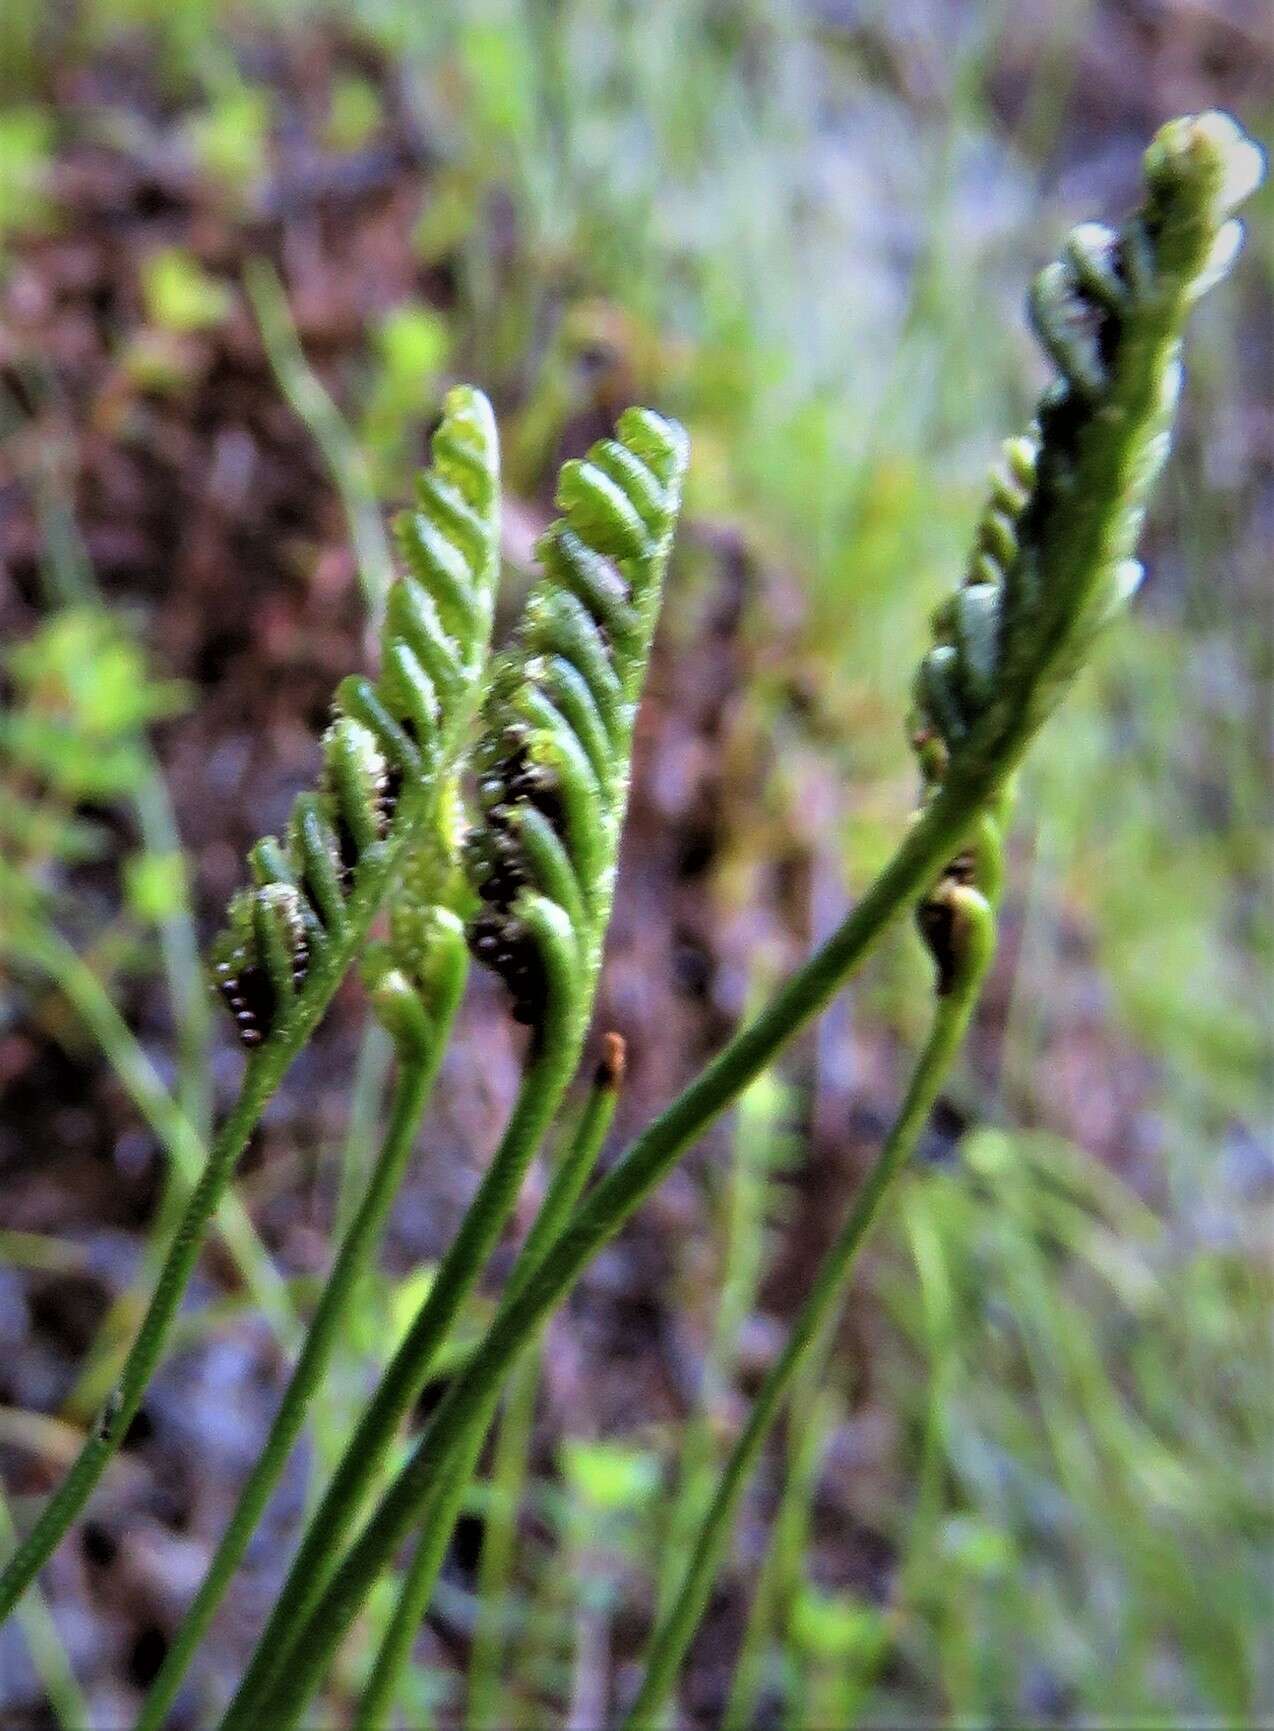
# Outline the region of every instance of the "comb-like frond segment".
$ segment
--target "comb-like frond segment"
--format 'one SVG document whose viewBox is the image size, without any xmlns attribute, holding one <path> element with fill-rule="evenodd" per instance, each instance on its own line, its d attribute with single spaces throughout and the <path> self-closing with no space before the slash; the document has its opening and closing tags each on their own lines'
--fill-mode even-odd
<svg viewBox="0 0 1274 1731">
<path fill-rule="evenodd" d="M 936 642 L 917 672 L 913 736 L 931 784 L 957 762 L 989 761 L 1010 730 L 1021 741 L 1058 699 L 1099 627 L 1133 594 L 1142 572 L 1133 554 L 1150 490 L 1166 456 L 1181 379 L 1180 350 L 1185 318 L 1194 300 L 1226 272 L 1238 252 L 1242 231 L 1231 212 L 1261 179 L 1262 155 L 1227 115 L 1211 113 L 1173 122 L 1160 131 L 1146 155 L 1144 204 L 1117 232 L 1089 222 L 1073 230 L 1059 259 L 1039 273 L 1030 296 L 1030 314 L 1036 334 L 1059 372 L 1026 436 L 1008 442 L 993 477 L 964 585 L 934 618 Z"/>
<path fill-rule="evenodd" d="M 688 445 L 682 428 L 646 410 L 629 409 L 614 433 L 561 471 L 557 499 L 563 511 L 536 548 L 545 575 L 532 591 L 510 648 L 498 659 L 475 760 L 482 818 L 465 847 L 469 876 L 485 907 L 470 931 L 473 954 L 507 980 L 517 1019 L 538 1026 L 553 969 L 561 967 L 591 985 L 607 921 L 619 834 L 626 802 L 633 727 L 679 506 Z M 545 918 L 544 903 L 561 911 L 567 923 Z"/>
<path fill-rule="evenodd" d="M 449 393 L 432 445 L 433 465 L 420 479 L 416 504 L 396 525 L 405 571 L 389 592 L 378 677 L 353 676 L 338 687 L 333 722 L 325 733 L 319 791 L 297 798 L 284 842 L 269 838 L 252 850 L 253 887 L 235 898 L 228 927 L 213 951 L 214 978 L 249 1048 L 319 1013 L 362 942 L 394 869 L 401 871 L 402 888 L 396 902 L 394 962 L 410 967 L 412 940 L 425 941 L 411 914 L 431 877 L 442 829 L 451 824 L 456 764 L 477 703 L 486 657 L 499 568 L 499 480 L 497 435 L 490 407 L 482 393 L 464 386 Z M 294 966 L 283 965 L 289 944 Z"/>
<path fill-rule="evenodd" d="M 1058 371 L 1026 436 L 1008 441 L 992 477 L 964 584 L 934 615 L 935 642 L 917 672 L 912 732 L 928 797 L 948 777 L 1011 761 L 1065 689 L 1100 626 L 1128 600 L 1142 576 L 1133 552 L 1150 490 L 1166 456 L 1181 379 L 1180 350 L 1186 316 L 1194 300 L 1225 273 L 1237 253 L 1242 231 L 1230 214 L 1261 176 L 1261 155 L 1226 115 L 1207 114 L 1163 127 L 1145 157 L 1146 201 L 1118 232 L 1087 222 L 1071 232 L 1060 258 L 1039 273 L 1030 296 L 1030 314 L 1036 334 Z M 962 914 L 980 896 L 993 905 L 1000 885 L 1007 791 L 989 794 L 965 846 L 918 905 L 919 928 L 935 960 L 939 993 L 950 991 L 959 970 Z"/>
</svg>

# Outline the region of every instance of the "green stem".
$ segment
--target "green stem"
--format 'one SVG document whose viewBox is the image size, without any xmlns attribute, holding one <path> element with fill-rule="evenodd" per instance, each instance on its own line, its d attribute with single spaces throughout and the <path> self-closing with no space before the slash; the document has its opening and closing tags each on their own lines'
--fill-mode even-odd
<svg viewBox="0 0 1274 1731">
<path fill-rule="evenodd" d="M 51 926 L 40 928 L 23 925 L 5 938 L 5 944 L 39 968 L 65 997 L 95 1039 L 141 1115 L 164 1147 L 172 1170 L 165 1201 L 173 1194 L 173 1182 L 182 1201 L 195 1185 L 204 1162 L 204 1145 L 189 1117 L 174 1100 L 95 973 L 81 955 Z M 219 1200 L 216 1211 L 217 1228 L 248 1289 L 282 1342 L 294 1339 L 299 1323 L 286 1295 L 286 1289 L 237 1194 L 228 1190 Z"/>
<path fill-rule="evenodd" d="M 168 1337 L 197 1262 L 209 1222 L 222 1201 L 237 1164 L 265 1106 L 298 1053 L 308 1041 L 364 940 L 390 877 L 409 838 L 434 805 L 437 792 L 433 783 L 420 783 L 402 793 L 392 838 L 367 850 L 346 907 L 341 936 L 329 942 L 314 960 L 293 1006 L 265 1044 L 251 1054 L 244 1072 L 239 1097 L 214 1141 L 206 1165 L 187 1202 L 158 1276 L 153 1295 L 111 1398 L 63 1482 L 49 1499 L 34 1527 L 0 1576 L 0 1623 L 60 1543 L 119 1447 L 165 1352 Z"/>
<path fill-rule="evenodd" d="M 544 1198 L 511 1271 L 501 1303 L 504 1307 L 517 1301 L 551 1245 L 568 1220 L 595 1165 L 611 1123 L 623 1077 L 625 1060 L 623 1040 L 613 1034 L 607 1036 L 606 1054 L 598 1066 L 566 1152 L 557 1165 Z"/>
<path fill-rule="evenodd" d="M 160 950 L 168 985 L 177 1042 L 178 1100 L 200 1138 L 206 1141 L 211 1121 L 211 1072 L 212 1016 L 201 965 L 192 905 L 190 877 L 165 776 L 149 738 L 138 740 L 142 763 L 141 777 L 130 793 L 145 852 L 176 862 L 174 906 L 158 923 Z M 44 599 L 48 608 L 94 607 L 107 614 L 95 570 L 74 511 L 72 481 L 59 473 L 59 436 L 50 427 L 37 446 L 31 479 L 45 554 L 42 564 Z M 54 412 L 65 425 L 68 413 L 52 371 L 43 362 L 31 361 L 20 368 L 23 385 L 43 422 Z M 5 393 L 0 403 L 21 425 L 24 419 Z"/>
<path fill-rule="evenodd" d="M 48 1605 L 38 1592 L 32 1592 L 19 1609 L 18 1617 L 35 1673 L 44 1692 L 48 1709 L 61 1731 L 80 1731 L 91 1722 L 88 1706 L 78 1686 L 61 1636 Z M 15 1529 L 7 1501 L 0 1493 L 0 1548 L 7 1550 L 15 1538 Z"/>
<path fill-rule="evenodd" d="M 408 1460 L 297 1635 L 277 1697 L 270 1700 L 272 1731 L 295 1724 L 327 1670 L 332 1654 L 397 1547 L 416 1525 L 423 1525 L 428 1544 L 444 1551 L 469 1478 L 465 1468 L 480 1446 L 482 1430 L 501 1382 L 523 1347 L 601 1247 L 615 1234 L 682 1153 L 828 1002 L 890 924 L 925 890 L 955 851 L 989 795 L 1008 772 L 1029 735 L 1027 730 L 970 766 L 957 766 L 866 895 L 838 929 L 776 995 L 755 1022 L 740 1032 L 636 1142 L 572 1216 L 529 1279 L 515 1306 L 501 1311 L 483 1344 L 437 1408 Z"/>
<path fill-rule="evenodd" d="M 377 1016 L 367 1018 L 356 1062 L 343 1146 L 336 1151 L 330 1236 L 337 1245 L 343 1241 L 356 1213 L 369 1176 L 368 1163 L 380 1139 L 387 1101 L 387 1085 L 393 1070 L 396 1041 Z M 331 1358 L 319 1400 L 313 1403 L 310 1422 L 315 1460 L 307 1479 L 300 1531 L 304 1527 L 336 1467 L 366 1397 L 366 1343 L 355 1338 L 369 1295 L 366 1278 L 348 1301 L 350 1321 Z"/>
<path fill-rule="evenodd" d="M 528 1346 L 512 1372 L 495 1440 L 476 1588 L 477 1612 L 470 1655 L 464 1725 L 471 1731 L 489 1731 L 492 1726 L 517 1723 L 510 1711 L 502 1715 L 503 1662 L 510 1631 L 513 1572 L 519 1517 L 525 1492 L 541 1376 L 541 1344 L 538 1339 Z M 378 1727 L 385 1719 L 373 1709 L 380 1705 L 369 1689 L 360 1705 L 359 1726 Z M 418 1621 L 407 1630 L 407 1651 L 419 1625 Z M 404 1591 L 394 1621 L 403 1616 L 407 1596 Z M 387 1637 L 377 1661 L 378 1667 L 386 1662 Z M 384 1691 L 384 1705 L 389 1703 L 389 1690 Z"/>
<path fill-rule="evenodd" d="M 349 1305 L 376 1245 L 410 1157 L 417 1128 L 433 1088 L 465 975 L 459 970 L 450 1003 L 433 1007 L 436 1025 L 428 1042 L 414 1050 L 401 1052 L 387 1132 L 361 1202 L 341 1245 L 262 1453 L 248 1479 L 204 1579 L 146 1699 L 135 1731 L 160 1731 L 177 1689 L 246 1549 L 295 1444 L 311 1402 L 325 1374 Z"/>
<path fill-rule="evenodd" d="M 212 1119 L 210 1054 L 213 1037 L 213 1020 L 192 912 L 189 876 L 168 788 L 160 767 L 147 746 L 146 773 L 132 796 L 142 841 L 148 855 L 178 863 L 175 906 L 159 921 L 158 934 L 176 1030 L 178 1080 L 177 1099 L 201 1139 L 206 1141 Z"/>
<path fill-rule="evenodd" d="M 238 1159 L 276 1081 L 276 1054 L 267 1047 L 249 1062 L 238 1101 L 217 1138 L 201 1178 L 195 1186 L 156 1283 L 152 1299 L 113 1394 L 58 1489 L 50 1497 L 30 1534 L 19 1546 L 0 1577 L 0 1620 L 5 1619 L 77 1517 L 123 1440 L 164 1353 L 168 1336 L 200 1252 L 207 1223 L 222 1197 Z"/>
<path fill-rule="evenodd" d="M 716 1420 L 722 1395 L 731 1384 L 741 1328 L 754 1306 L 763 1266 L 769 1169 L 773 1165 L 775 1128 L 773 1102 L 778 1091 L 763 1081 L 741 1094 L 735 1113 L 732 1159 L 719 1267 L 723 1271 L 715 1319 L 702 1370 L 696 1402 L 682 1433 L 673 1499 L 662 1537 L 662 1560 L 657 1573 L 656 1603 L 660 1617 L 670 1602 L 680 1576 L 681 1563 L 710 1498 L 719 1454 L 716 1439 Z"/>
<path fill-rule="evenodd" d="M 261 1706 L 266 1693 L 290 1662 L 293 1643 L 337 1567 L 340 1546 L 358 1514 L 402 1420 L 422 1390 L 437 1353 L 495 1245 L 513 1207 L 527 1167 L 552 1118 L 576 1064 L 582 1035 L 575 1005 L 554 1020 L 560 1025 L 548 1028 L 527 1071 L 502 1141 L 407 1335 L 391 1361 L 346 1450 L 332 1482 L 312 1520 L 269 1621 L 223 1723 L 224 1731 L 245 1731 L 262 1723 Z"/>
<path fill-rule="evenodd" d="M 776 1627 L 786 1627 L 800 1577 L 800 1563 L 805 1555 L 814 1485 L 833 1422 L 835 1401 L 832 1392 L 823 1385 L 827 1342 L 822 1340 L 804 1359 L 790 1395 L 789 1414 L 800 1414 L 799 1424 L 789 1416 L 785 1479 L 758 1577 L 719 1731 L 747 1731 L 754 1720 L 763 1684 L 768 1642 Z"/>
<path fill-rule="evenodd" d="M 496 1500 L 488 1520 L 480 1568 L 479 1612 L 471 1668 L 469 1723 L 475 1723 L 474 1697 L 490 1696 L 497 1685 L 502 1611 L 538 1380 L 538 1355 L 529 1347 L 516 1372 L 518 1378 L 502 1430 L 495 1474 Z M 503 1305 L 515 1304 L 527 1281 L 572 1210 L 593 1167 L 613 1117 L 622 1062 L 612 1045 L 594 1080 L 576 1128 L 509 1278 Z M 423 1539 L 409 1566 L 394 1615 L 387 1630 L 359 1704 L 354 1731 L 368 1731 L 386 1718 L 435 1587 L 439 1559 Z"/>
<path fill-rule="evenodd" d="M 366 1178 L 363 1163 L 374 1142 L 385 1101 L 386 1085 L 395 1057 L 395 1040 L 377 1017 L 371 1015 L 367 1020 L 356 1062 L 343 1148 L 338 1155 L 336 1197 L 333 1213 L 333 1235 L 338 1243 L 343 1239 L 356 1213 Z"/>
<path fill-rule="evenodd" d="M 622 1725 L 630 1731 L 656 1724 L 702 1614 L 731 1532 L 738 1505 L 765 1440 L 784 1403 L 803 1359 L 840 1306 L 860 1248 L 887 1194 L 909 1160 L 961 1044 L 993 951 L 989 941 L 974 945 L 951 991 L 938 999 L 931 1032 L 914 1071 L 902 1107 L 874 1165 L 858 1191 L 840 1233 L 821 1264 L 810 1291 L 797 1316 L 784 1349 L 762 1383 L 746 1427 L 736 1443 L 696 1537 L 690 1559 L 675 1600 L 654 1636 L 643 1681 Z"/>
</svg>

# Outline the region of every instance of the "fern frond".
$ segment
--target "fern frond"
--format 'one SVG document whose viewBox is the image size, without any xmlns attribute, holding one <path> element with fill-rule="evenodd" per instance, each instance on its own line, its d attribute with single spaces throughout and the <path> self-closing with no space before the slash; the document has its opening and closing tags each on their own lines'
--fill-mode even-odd
<svg viewBox="0 0 1274 1731">
<path fill-rule="evenodd" d="M 1226 273 L 1238 252 L 1243 230 L 1231 214 L 1262 178 L 1262 154 L 1227 114 L 1210 113 L 1174 121 L 1160 130 L 1144 158 L 1146 200 L 1118 232 L 1089 222 L 1072 231 L 1059 259 L 1040 273 L 1029 297 L 1036 335 L 1058 370 L 1025 437 L 1009 440 L 994 474 L 964 585 L 934 617 L 936 642 L 918 669 L 913 737 L 929 785 L 995 760 L 1010 736 L 1019 755 L 1031 732 L 1058 701 L 1100 627 L 1131 597 L 1143 573 L 1133 554 L 1150 490 L 1166 458 L 1181 381 L 1180 348 L 1186 316 L 1193 302 Z"/>
<path fill-rule="evenodd" d="M 650 649 L 687 459 L 687 439 L 679 426 L 643 409 L 629 409 L 618 421 L 615 437 L 597 442 L 584 459 L 564 465 L 556 499 L 564 512 L 537 545 L 545 576 L 531 592 L 511 647 L 497 660 L 475 764 L 482 819 L 466 843 L 466 866 L 485 909 L 470 928 L 473 954 L 503 977 L 512 993 L 514 1018 L 539 1028 L 554 974 L 587 991 L 595 977 L 610 907 L 619 834 L 626 804 L 634 717 Z"/>
<path fill-rule="evenodd" d="M 320 788 L 297 799 L 284 843 L 268 837 L 249 856 L 256 887 L 239 893 L 213 953 L 214 978 L 245 1047 L 254 1048 L 275 1037 L 286 1043 L 313 1025 L 364 937 L 393 870 L 400 869 L 404 881 L 392 960 L 412 965 L 412 912 L 421 902 L 412 889 L 439 847 L 439 825 L 452 824 L 455 766 L 474 710 L 487 650 L 498 573 L 499 486 L 496 430 L 489 405 L 481 392 L 465 387 L 450 392 L 432 445 L 433 467 L 419 479 L 417 504 L 397 522 L 398 543 L 407 568 L 389 593 L 378 678 L 350 676 L 337 689 L 334 720 L 324 735 Z"/>
<path fill-rule="evenodd" d="M 1167 455 L 1181 380 L 1180 350 L 1186 315 L 1198 296 L 1224 276 L 1238 253 L 1243 231 L 1230 213 L 1261 179 L 1262 155 L 1228 116 L 1213 113 L 1172 122 L 1158 133 L 1145 158 L 1146 201 L 1118 232 L 1092 222 L 1073 229 L 1058 260 L 1039 272 L 1028 305 L 1036 336 L 1059 371 L 1026 435 L 1006 441 L 992 475 L 964 583 L 933 617 L 936 642 L 917 670 L 912 734 L 928 796 L 945 780 L 1003 756 L 1006 735 L 1017 737 L 1016 753 L 1062 694 L 1100 628 L 1132 597 L 1143 573 L 1133 554 L 1149 493 Z M 965 930 L 999 895 L 1008 788 L 1004 782 L 986 800 L 964 849 L 951 860 L 916 912 L 919 928 L 935 962 L 939 996 L 948 994 L 960 971 Z"/>
</svg>

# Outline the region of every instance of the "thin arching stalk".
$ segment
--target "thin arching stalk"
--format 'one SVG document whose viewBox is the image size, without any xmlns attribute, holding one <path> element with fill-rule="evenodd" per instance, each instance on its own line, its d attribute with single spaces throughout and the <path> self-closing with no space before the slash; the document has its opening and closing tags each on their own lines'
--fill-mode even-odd
<svg viewBox="0 0 1274 1731">
<path fill-rule="evenodd" d="M 509 1377 L 493 1441 L 490 1477 L 485 1501 L 482 1543 L 475 1584 L 476 1617 L 470 1653 L 464 1722 L 469 1731 L 515 1721 L 504 1697 L 504 1663 L 511 1632 L 510 1616 L 519 1519 L 529 1471 L 536 1407 L 542 1379 L 542 1339 L 530 1344 Z M 360 1703 L 360 1717 L 368 1728 L 384 1723 L 384 1714 L 377 1716 L 378 1701 L 369 1692 Z M 419 1621 L 407 1628 L 396 1678 L 400 1681 L 409 1663 L 412 1643 L 419 1628 Z M 394 1619 L 406 1621 L 405 1593 L 397 1606 Z M 378 1666 L 386 1665 L 387 1657 L 384 1644 L 377 1659 Z M 390 1690 L 383 1691 L 388 1706 Z M 502 1722 L 502 1704 L 508 1709 Z"/>
<path fill-rule="evenodd" d="M 50 1713 L 61 1731 L 81 1731 L 89 1722 L 88 1706 L 77 1684 L 66 1649 L 47 1602 L 38 1591 L 33 1591 L 18 1609 L 17 1615 L 33 1668 L 44 1691 Z M 7 1552 L 14 1540 L 14 1525 L 7 1501 L 0 1493 L 0 1549 Z"/>
<path fill-rule="evenodd" d="M 58 1489 L 51 1496 L 31 1532 L 17 1549 L 0 1578 L 0 1619 L 4 1618 L 55 1549 L 95 1488 L 141 1405 L 147 1387 L 163 1356 L 169 1333 L 200 1252 L 206 1225 L 221 1199 L 240 1154 L 276 1082 L 276 1053 L 250 1061 L 238 1100 L 217 1139 L 203 1173 L 191 1196 L 158 1278 L 152 1299 L 113 1393 Z"/>
<path fill-rule="evenodd" d="M 821 1341 L 804 1359 L 790 1397 L 789 1414 L 800 1414 L 799 1424 L 789 1421 L 783 1488 L 772 1522 L 766 1549 L 758 1571 L 731 1683 L 721 1715 L 721 1731 L 747 1731 L 753 1722 L 763 1683 L 767 1642 L 773 1628 L 785 1626 L 792 1614 L 792 1592 L 797 1576 L 796 1563 L 804 1557 L 815 1480 L 833 1421 L 835 1397 L 823 1382 L 827 1344 Z"/>
<path fill-rule="evenodd" d="M 547 1191 L 511 1271 L 501 1302 L 503 1306 L 516 1303 L 546 1252 L 571 1215 L 594 1168 L 612 1120 L 625 1073 L 626 1049 L 623 1038 L 613 1031 L 605 1036 L 604 1051 L 563 1157 L 556 1165 Z"/>
<path fill-rule="evenodd" d="M 201 1140 L 206 1142 L 211 1122 L 210 1056 L 213 1028 L 194 923 L 190 878 L 163 769 L 149 739 L 140 740 L 141 777 L 130 793 L 143 846 L 149 856 L 166 859 L 173 868 L 173 906 L 158 923 L 159 946 L 170 997 L 177 1040 L 178 1100 Z M 56 443 L 48 439 L 39 441 L 31 481 L 45 552 L 41 564 L 45 604 L 51 609 L 76 606 L 104 608 L 96 573 L 74 512 L 69 486 L 59 480 Z M 41 414 L 48 407 L 64 417 L 67 409 L 50 366 L 30 359 L 18 369 L 24 389 Z M 1 438 L 24 419 L 8 392 L 0 386 Z"/>
<path fill-rule="evenodd" d="M 712 1500 L 699 1525 L 679 1587 L 653 1638 L 643 1680 L 623 1723 L 627 1731 L 656 1724 L 706 1604 L 730 1536 L 738 1506 L 765 1441 L 790 1392 L 800 1367 L 841 1305 L 860 1250 L 884 1200 L 908 1162 L 958 1052 L 995 947 L 992 909 L 978 896 L 981 907 L 965 906 L 965 935 L 954 978 L 937 1002 L 931 1030 L 910 1082 L 901 1109 L 874 1164 L 859 1189 L 840 1232 L 822 1262 L 782 1352 L 763 1380 L 747 1423 L 729 1457 Z"/>
<path fill-rule="evenodd" d="M 327 1370 L 348 1308 L 381 1234 L 390 1207 L 402 1181 L 417 1130 L 434 1085 L 464 983 L 467 961 L 458 933 L 446 985 L 431 1004 L 428 1023 L 415 1000 L 416 1039 L 399 1041 L 399 1062 L 386 1133 L 363 1196 L 342 1242 L 262 1451 L 246 1483 L 199 1590 L 152 1685 L 137 1724 L 137 1731 L 160 1731 L 180 1684 L 243 1556 L 300 1433 L 310 1405 Z"/>
<path fill-rule="evenodd" d="M 270 364 L 292 408 L 307 426 L 325 460 L 340 496 L 372 630 L 379 631 L 393 574 L 393 562 L 366 456 L 330 395 L 305 358 L 282 283 L 265 259 L 254 259 L 245 268 L 244 280 Z"/>
<path fill-rule="evenodd" d="M 479 1576 L 479 1606 L 471 1666 L 469 1723 L 480 1717 L 477 1702 L 491 1695 L 498 1679 L 500 1610 L 505 1594 L 536 1389 L 538 1360 L 531 1345 L 518 1369 L 520 1397 L 507 1416 L 510 1434 L 499 1451 L 494 1484 L 498 1499 L 486 1526 Z M 569 1143 L 511 1275 L 503 1303 L 516 1303 L 519 1292 L 573 1207 L 598 1157 L 613 1115 L 623 1068 L 622 1042 L 612 1035 Z M 403 1581 L 398 1602 L 359 1703 L 355 1731 L 372 1731 L 389 1711 L 435 1583 L 429 1550 L 423 1543 L 414 1554 Z"/>
<path fill-rule="evenodd" d="M 502 1141 L 455 1239 L 444 1256 L 423 1306 L 387 1368 L 346 1449 L 332 1481 L 316 1509 L 247 1670 L 223 1722 L 225 1730 L 261 1724 L 262 1702 L 288 1660 L 295 1638 L 331 1578 L 344 1541 L 359 1516 L 404 1417 L 417 1398 L 463 1302 L 471 1292 L 510 1213 L 528 1165 L 550 1123 L 575 1066 L 578 1044 L 559 1043 L 528 1069 Z"/>
<path fill-rule="evenodd" d="M 769 1105 L 750 1109 L 759 1096 L 768 1098 L 775 1092 L 762 1083 L 739 1098 L 733 1125 L 733 1146 L 725 1206 L 720 1261 L 722 1276 L 716 1313 L 700 1377 L 696 1403 L 683 1427 L 676 1466 L 675 1487 L 661 1535 L 661 1562 L 656 1575 L 656 1605 L 661 1616 L 675 1589 L 687 1546 L 708 1501 L 720 1453 L 716 1440 L 715 1407 L 731 1380 L 742 1326 L 754 1305 L 764 1261 L 766 1207 L 770 1196 L 768 1178 L 773 1162 L 774 1125 Z"/>
</svg>

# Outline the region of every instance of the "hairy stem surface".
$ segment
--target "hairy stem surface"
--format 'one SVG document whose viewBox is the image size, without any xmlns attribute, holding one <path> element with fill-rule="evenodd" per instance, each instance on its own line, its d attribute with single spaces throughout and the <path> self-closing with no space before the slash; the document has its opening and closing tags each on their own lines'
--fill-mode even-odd
<svg viewBox="0 0 1274 1731">
<path fill-rule="evenodd" d="M 445 1046 L 445 1034 L 456 1001 L 446 1011 L 438 1037 L 427 1051 L 401 1056 L 385 1138 L 360 1205 L 343 1240 L 263 1450 L 247 1482 L 198 1593 L 153 1684 L 137 1723 L 137 1731 L 160 1731 L 187 1668 L 239 1564 L 295 1444 L 311 1402 L 328 1367 L 348 1305 L 373 1252 L 410 1157 L 415 1135 L 430 1095 Z"/>
<path fill-rule="evenodd" d="M 169 1332 L 199 1255 L 207 1223 L 216 1208 L 275 1081 L 274 1064 L 263 1055 L 249 1062 L 239 1099 L 217 1138 L 203 1173 L 192 1192 L 158 1278 L 152 1299 L 113 1393 L 59 1488 L 49 1499 L 31 1532 L 17 1549 L 0 1578 L 0 1621 L 5 1618 L 76 1519 L 124 1438 L 163 1355 Z"/>
</svg>

